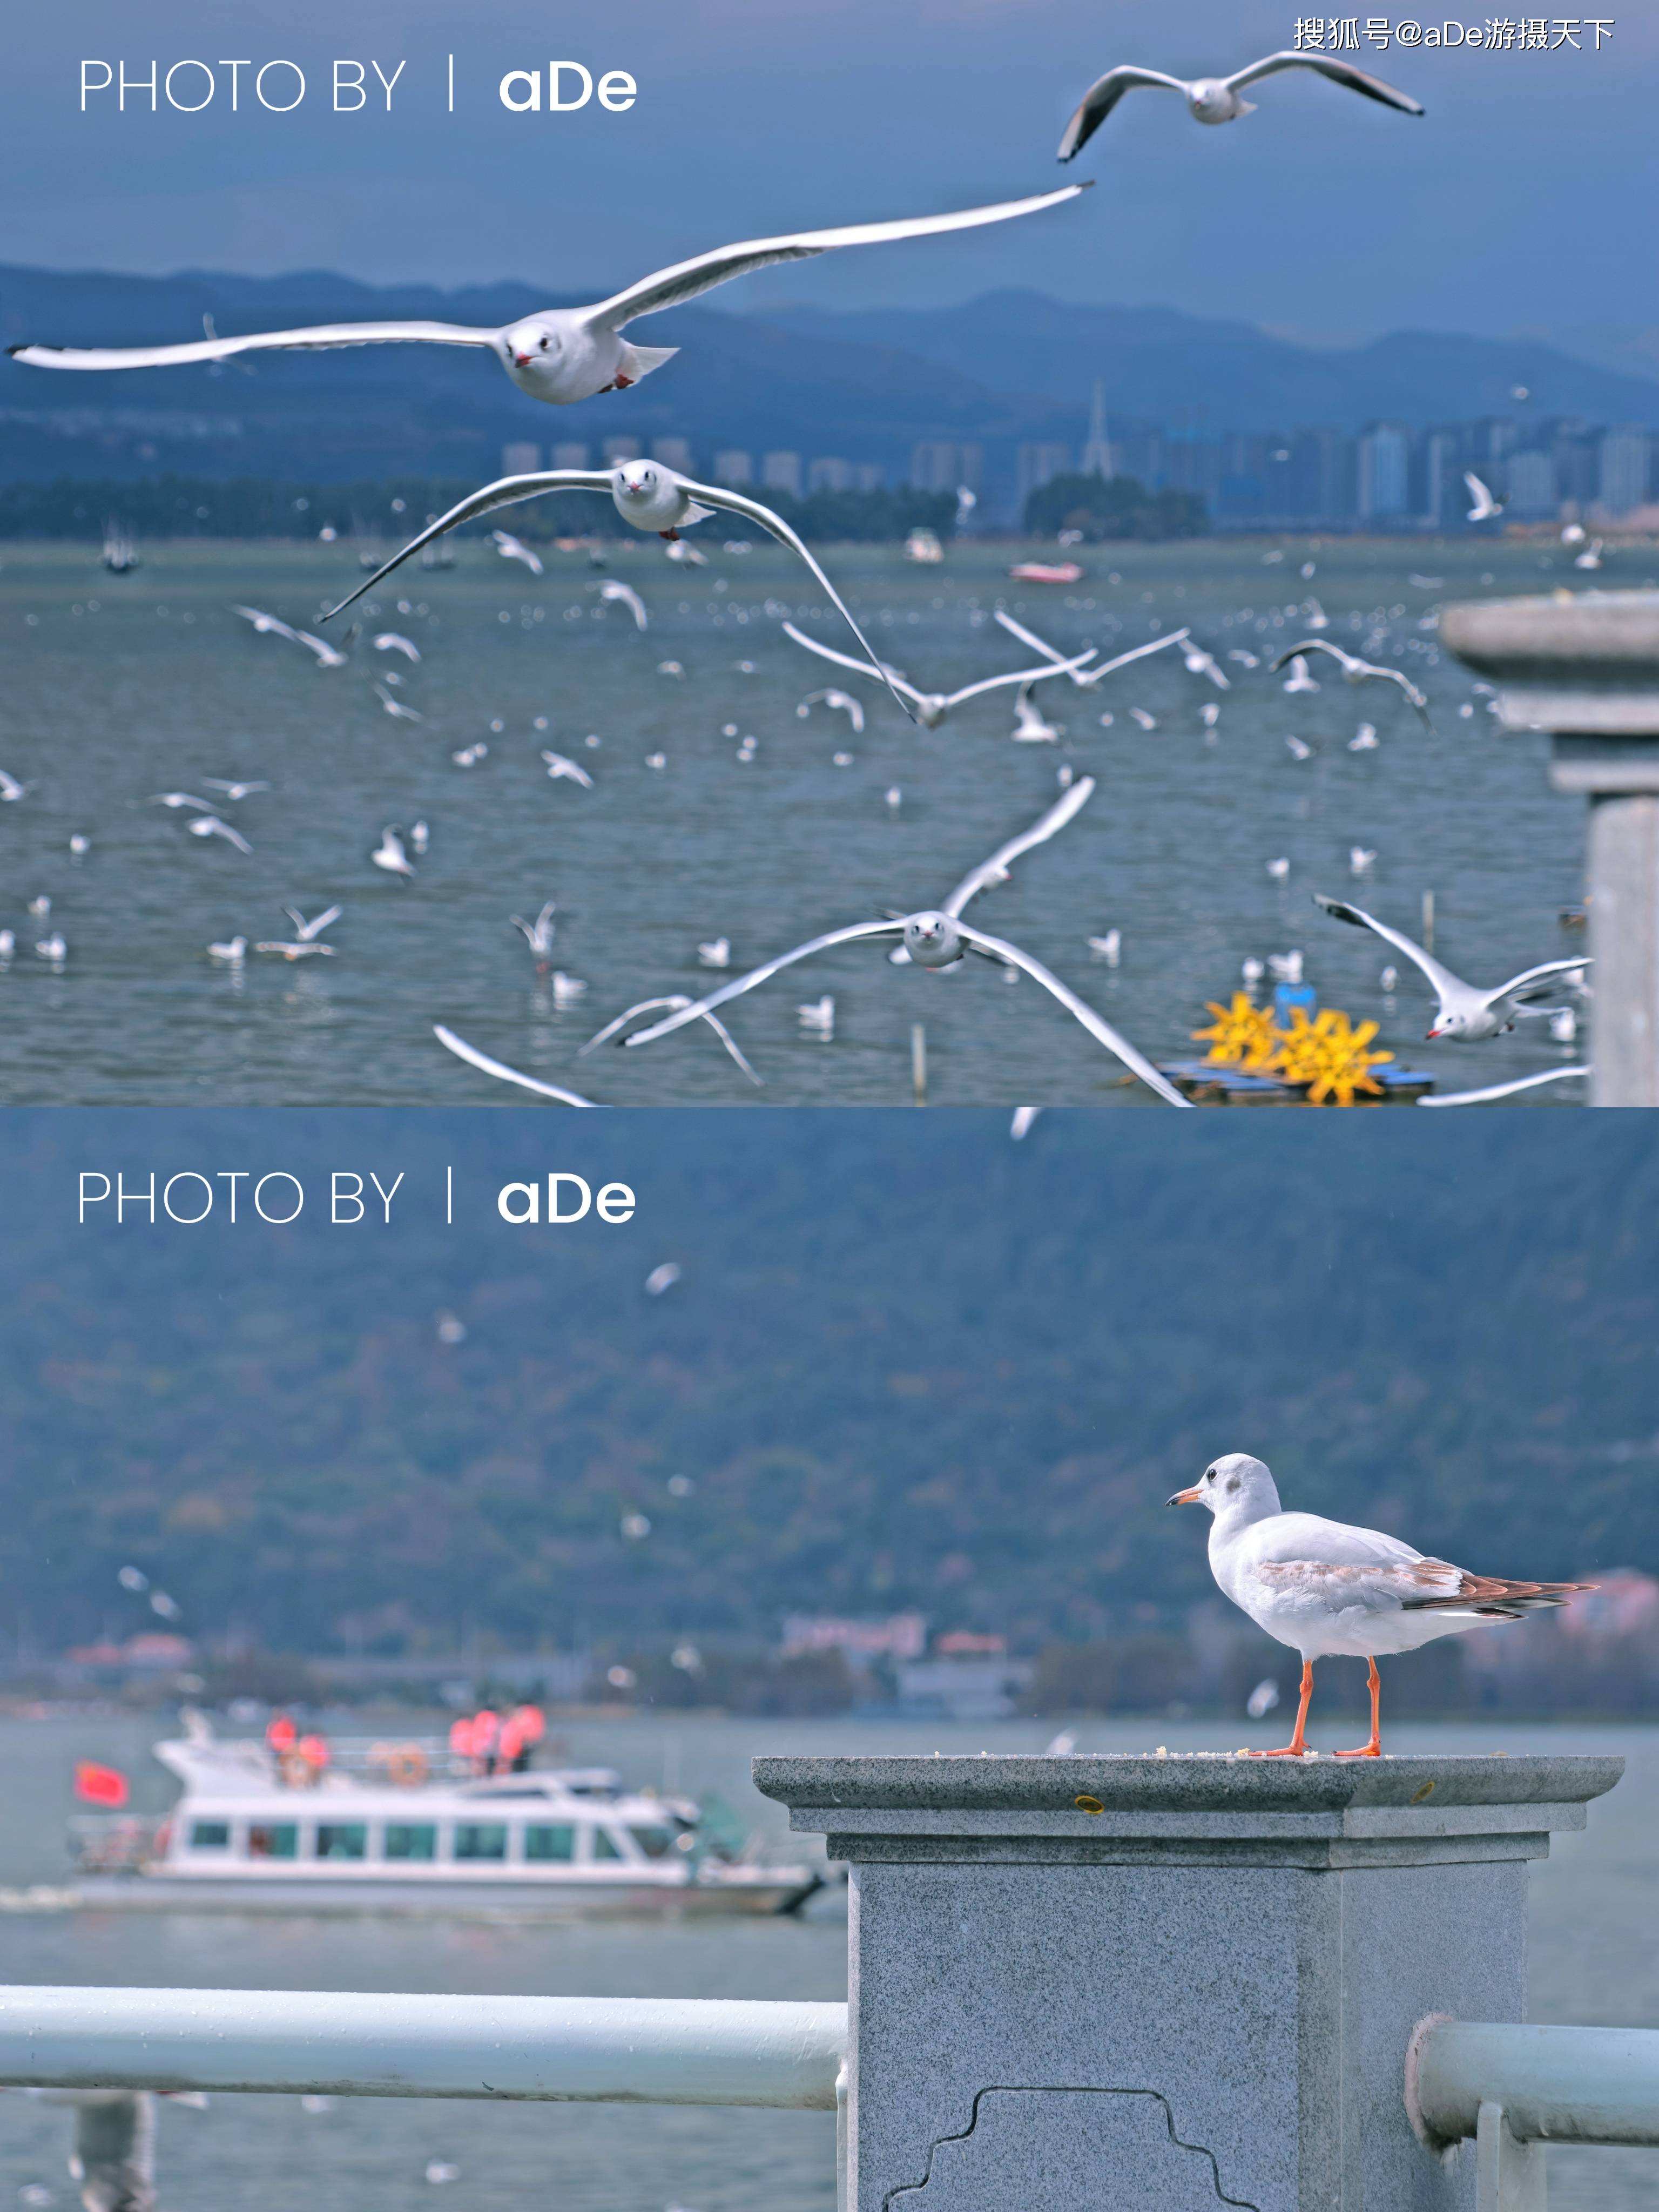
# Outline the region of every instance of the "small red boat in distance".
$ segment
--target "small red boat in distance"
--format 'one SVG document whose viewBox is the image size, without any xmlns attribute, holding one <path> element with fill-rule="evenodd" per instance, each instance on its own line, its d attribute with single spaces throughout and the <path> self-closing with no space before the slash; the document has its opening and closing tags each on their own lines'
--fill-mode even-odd
<svg viewBox="0 0 1659 2212">
<path fill-rule="evenodd" d="M 1023 581 L 1060 585 L 1074 584 L 1083 580 L 1085 571 L 1078 563 L 1069 562 L 1055 564 L 1047 564 L 1031 562 L 1017 564 L 1008 572 L 1012 579 Z"/>
</svg>

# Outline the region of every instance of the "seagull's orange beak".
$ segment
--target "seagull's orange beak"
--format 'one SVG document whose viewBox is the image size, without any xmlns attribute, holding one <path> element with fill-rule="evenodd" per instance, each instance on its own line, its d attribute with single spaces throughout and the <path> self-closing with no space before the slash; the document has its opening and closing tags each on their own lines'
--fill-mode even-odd
<svg viewBox="0 0 1659 2212">
<path fill-rule="evenodd" d="M 1194 1486 L 1174 1494 L 1165 1502 L 1167 1505 L 1175 1506 L 1201 1502 L 1202 1493 L 1200 1486 Z"/>
</svg>

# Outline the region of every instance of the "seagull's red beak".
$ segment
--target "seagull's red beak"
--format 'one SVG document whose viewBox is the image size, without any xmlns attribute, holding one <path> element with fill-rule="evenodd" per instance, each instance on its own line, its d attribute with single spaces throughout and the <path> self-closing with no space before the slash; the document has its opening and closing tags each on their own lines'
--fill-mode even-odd
<svg viewBox="0 0 1659 2212">
<path fill-rule="evenodd" d="M 514 357 L 517 366 L 523 367 L 530 365 L 532 356 L 527 353 L 515 353 Z"/>
</svg>

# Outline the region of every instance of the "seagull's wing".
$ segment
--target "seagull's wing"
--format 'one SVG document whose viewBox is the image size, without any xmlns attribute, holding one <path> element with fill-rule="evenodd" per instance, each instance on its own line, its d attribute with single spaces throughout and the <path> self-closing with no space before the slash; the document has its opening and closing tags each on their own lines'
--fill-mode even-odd
<svg viewBox="0 0 1659 2212">
<path fill-rule="evenodd" d="M 977 951 L 1024 970 L 1049 992 L 1083 1027 L 1170 1105 L 1186 1108 L 1190 1104 L 1144 1055 L 1034 957 L 1005 940 L 980 933 L 958 921 L 957 925 L 964 941 Z"/>
<path fill-rule="evenodd" d="M 1547 1070 L 1522 1078 L 1468 1091 L 1422 1097 L 1415 1102 L 1420 1106 L 1455 1107 L 1493 1102 L 1540 1085 L 1565 1079 L 1589 1077 L 1592 1072 L 1589 1066 L 1571 1066 Z"/>
<path fill-rule="evenodd" d="M 1226 78 L 1227 87 L 1233 91 L 1287 69 L 1308 68 L 1337 83 L 1400 112 L 1421 116 L 1425 111 L 1419 101 L 1352 64 L 1319 52 L 1287 50 L 1272 54 Z"/>
<path fill-rule="evenodd" d="M 641 1001 L 617 1017 L 580 1048 L 576 1057 L 583 1057 L 611 1038 L 639 1015 L 657 1011 L 676 1012 L 693 1006 L 688 994 L 680 994 Z M 732 1059 L 757 1087 L 764 1087 L 763 1081 L 718 1017 L 704 1009 L 699 1010 Z"/>
<path fill-rule="evenodd" d="M 442 1024 L 434 1024 L 434 1034 L 441 1042 L 459 1058 L 489 1075 L 568 1106 L 587 1108 L 595 1106 L 597 1103 L 515 1070 L 473 1048 Z"/>
<path fill-rule="evenodd" d="M 872 664 L 875 660 L 874 652 L 850 612 L 805 542 L 782 518 L 760 502 L 723 487 L 707 487 L 681 477 L 681 489 L 713 507 L 732 512 L 758 524 L 803 560 L 848 623 Z M 895 701 L 909 719 L 915 720 L 894 682 L 883 672 L 883 678 Z"/>
<path fill-rule="evenodd" d="M 562 470 L 514 476 L 497 480 L 463 501 L 432 523 L 359 586 L 351 595 L 319 617 L 324 621 L 331 620 L 427 544 L 465 522 L 498 508 L 561 489 L 611 490 L 611 474 L 603 471 Z"/>
<path fill-rule="evenodd" d="M 996 621 L 1023 643 L 1057 666 L 1063 664 L 1066 658 L 1059 649 L 1048 644 L 1019 623 L 1003 608 L 999 607 L 994 611 Z"/>
<path fill-rule="evenodd" d="M 1074 677 L 1074 681 L 1083 687 L 1091 687 L 1104 677 L 1133 662 L 1185 641 L 1190 635 L 1188 629 L 1183 628 L 1177 631 L 1130 649 Z"/>
<path fill-rule="evenodd" d="M 923 695 L 886 665 L 859 660 L 829 647 L 797 629 L 793 623 L 786 621 L 782 625 L 784 630 L 794 641 L 833 663 L 896 690 L 920 703 Z"/>
<path fill-rule="evenodd" d="M 292 909 L 287 909 L 298 926 L 298 934 L 302 941 L 312 941 L 317 939 L 325 929 L 341 916 L 343 909 L 338 903 L 328 908 L 313 920 L 306 921 Z"/>
<path fill-rule="evenodd" d="M 1184 95 L 1188 88 L 1182 81 L 1163 73 L 1124 64 L 1105 73 L 1087 91 L 1066 125 L 1058 149 L 1057 158 L 1063 161 L 1071 160 L 1086 143 L 1123 95 L 1130 89 L 1145 87 L 1175 89 Z"/>
<path fill-rule="evenodd" d="M 590 327 L 617 331 L 636 318 L 682 304 L 732 279 L 776 264 L 814 257 L 828 250 L 903 240 L 972 228 L 1040 211 L 1073 197 L 1081 187 L 1066 187 L 1049 193 L 941 215 L 800 233 L 726 246 L 651 274 L 616 295 L 584 311 L 584 319 Z"/>
<path fill-rule="evenodd" d="M 1400 687 L 1409 702 L 1431 734 L 1436 734 L 1428 710 L 1428 701 L 1425 694 L 1401 670 L 1365 664 L 1368 674 L 1374 678 L 1391 681 Z"/>
<path fill-rule="evenodd" d="M 1335 659 L 1346 669 L 1358 665 L 1354 658 L 1333 642 L 1321 638 L 1312 638 L 1286 647 L 1269 665 L 1269 672 L 1276 673 L 1294 659 L 1315 652 L 1322 652 Z"/>
<path fill-rule="evenodd" d="M 701 1000 L 684 1006 L 663 1021 L 624 1039 L 629 1048 L 659 1038 L 750 990 L 788 966 L 824 949 L 854 940 L 902 934 L 903 921 L 902 918 L 854 925 L 817 937 L 737 978 Z"/>
<path fill-rule="evenodd" d="M 975 696 L 1012 684 L 1023 686 L 1065 673 L 1074 673 L 1095 655 L 1092 647 L 1076 658 L 1036 668 L 1012 672 L 981 680 L 949 695 L 945 703 L 952 708 Z"/>
<path fill-rule="evenodd" d="M 1425 975 L 1442 999 L 1468 991 L 1470 988 L 1436 960 L 1423 946 L 1352 904 L 1315 892 L 1314 902 L 1337 920 L 1369 929 L 1411 960 Z"/>
<path fill-rule="evenodd" d="M 1341 1568 L 1370 1567 L 1407 1567 L 1421 1562 L 1422 1555 L 1403 1541 L 1382 1532 L 1305 1512 L 1281 1513 L 1255 1525 L 1247 1540 L 1249 1554 L 1256 1564 L 1292 1564 Z"/>
<path fill-rule="evenodd" d="M 214 337 L 173 345 L 113 349 L 79 349 L 28 343 L 7 347 L 9 356 L 28 365 L 65 370 L 95 371 L 133 369 L 222 361 L 247 352 L 278 349 L 322 349 L 387 343 L 428 343 L 493 349 L 498 331 L 431 322 L 410 321 L 334 325 L 228 337 Z"/>
<path fill-rule="evenodd" d="M 1519 974 L 1490 995 L 1494 1002 L 1504 1000 L 1534 998 L 1544 994 L 1544 988 L 1548 980 L 1583 969 L 1592 964 L 1589 956 L 1577 959 L 1561 959 L 1540 964 Z"/>
<path fill-rule="evenodd" d="M 943 904 L 941 912 L 957 919 L 973 897 L 1006 879 L 1012 860 L 1058 834 L 1088 800 L 1096 787 L 1094 779 L 1086 776 L 1079 780 L 1030 827 L 1010 840 L 961 881 Z"/>
<path fill-rule="evenodd" d="M 299 633 L 277 617 L 243 605 L 234 605 L 231 610 L 253 623 L 257 631 L 276 635 L 295 642 L 300 641 Z"/>
</svg>

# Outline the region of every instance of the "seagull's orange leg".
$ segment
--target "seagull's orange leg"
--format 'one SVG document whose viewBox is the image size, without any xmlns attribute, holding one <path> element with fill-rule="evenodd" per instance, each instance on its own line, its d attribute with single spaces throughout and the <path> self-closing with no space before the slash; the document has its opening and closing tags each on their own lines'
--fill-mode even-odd
<svg viewBox="0 0 1659 2212">
<path fill-rule="evenodd" d="M 1375 1659 L 1372 1656 L 1368 1662 L 1368 1683 L 1371 1708 L 1371 1728 L 1370 1739 L 1366 1745 L 1352 1750 L 1340 1751 L 1333 1755 L 1339 1757 L 1380 1757 L 1380 1677 Z"/>
<path fill-rule="evenodd" d="M 1255 1757 L 1306 1756 L 1308 1752 L 1304 1734 L 1305 1725 L 1313 1689 L 1313 1672 L 1311 1662 L 1304 1660 L 1301 1682 L 1298 1707 L 1291 1741 L 1287 1746 L 1270 1750 L 1252 1752 L 1249 1755 Z"/>
</svg>

